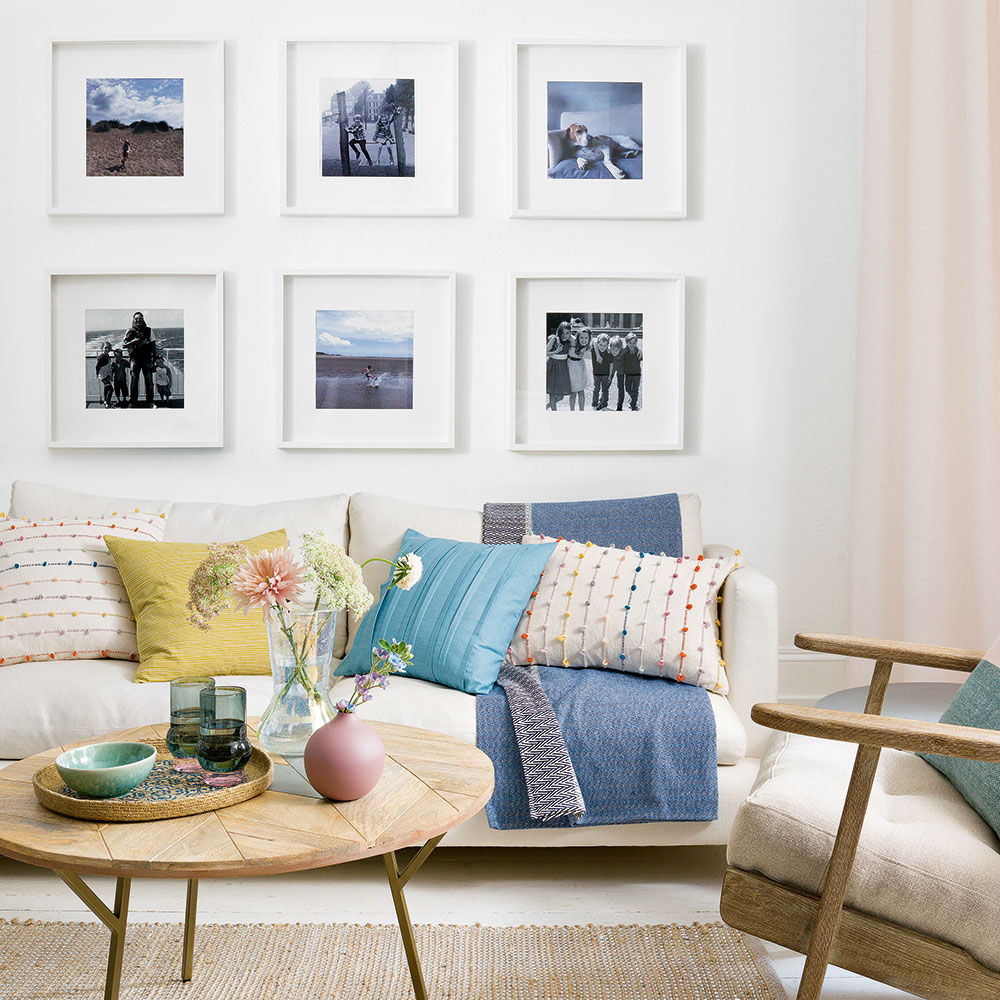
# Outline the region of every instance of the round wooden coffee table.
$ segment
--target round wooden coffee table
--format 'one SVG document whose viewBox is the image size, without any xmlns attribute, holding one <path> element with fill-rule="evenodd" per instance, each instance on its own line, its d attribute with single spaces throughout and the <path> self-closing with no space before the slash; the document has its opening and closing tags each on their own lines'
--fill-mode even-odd
<svg viewBox="0 0 1000 1000">
<path fill-rule="evenodd" d="M 425 1000 L 426 993 L 403 889 L 446 833 L 477 813 L 487 802 L 494 786 L 492 761 L 474 746 L 444 735 L 400 725 L 370 723 L 384 741 L 388 758 L 377 788 L 358 801 L 339 803 L 275 788 L 304 786 L 297 768 L 273 754 L 275 776 L 270 790 L 248 801 L 207 813 L 149 822 L 101 823 L 74 819 L 46 810 L 33 795 L 32 774 L 69 747 L 54 748 L 0 770 L 0 855 L 56 872 L 111 931 L 105 998 L 115 1000 L 119 993 L 131 879 L 137 877 L 188 879 L 181 977 L 185 981 L 192 979 L 198 880 L 203 878 L 264 875 L 319 868 L 377 855 L 383 856 L 416 998 Z M 107 906 L 79 876 L 83 874 L 112 875 L 117 878 L 114 907 Z M 111 740 L 163 739 L 168 727 L 164 724 L 127 730 L 74 745 Z M 420 845 L 416 854 L 401 868 L 395 851 Z"/>
</svg>

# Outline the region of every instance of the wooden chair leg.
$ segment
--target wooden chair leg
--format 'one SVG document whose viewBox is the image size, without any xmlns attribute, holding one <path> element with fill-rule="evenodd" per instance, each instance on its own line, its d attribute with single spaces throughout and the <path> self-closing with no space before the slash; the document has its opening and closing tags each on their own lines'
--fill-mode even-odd
<svg viewBox="0 0 1000 1000">
<path fill-rule="evenodd" d="M 880 756 L 880 746 L 859 745 L 835 842 L 823 884 L 820 904 L 796 1000 L 818 1000 L 820 995 L 850 876 Z M 880 714 L 892 666 L 891 661 L 877 661 L 865 708 L 867 714 Z"/>
</svg>

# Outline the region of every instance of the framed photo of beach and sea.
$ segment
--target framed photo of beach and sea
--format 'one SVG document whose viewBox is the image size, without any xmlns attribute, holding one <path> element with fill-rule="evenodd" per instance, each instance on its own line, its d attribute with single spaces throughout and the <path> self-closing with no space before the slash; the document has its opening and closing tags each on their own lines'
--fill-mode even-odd
<svg viewBox="0 0 1000 1000">
<path fill-rule="evenodd" d="M 303 271 L 278 275 L 278 403 L 280 447 L 324 449 L 444 449 L 454 447 L 455 401 L 455 273 L 451 271 Z"/>
<path fill-rule="evenodd" d="M 103 271 L 83 272 L 49 271 L 46 281 L 47 309 L 50 319 L 47 346 L 46 442 L 51 448 L 206 448 L 223 446 L 223 273 L 219 271 Z"/>
<path fill-rule="evenodd" d="M 509 275 L 508 449 L 518 451 L 668 451 L 683 448 L 684 278 L 683 274 L 517 273 Z"/>
<path fill-rule="evenodd" d="M 50 41 L 50 129 L 47 135 L 49 167 L 48 214 L 53 215 L 175 215 L 222 214 L 224 210 L 224 42 L 220 39 L 94 39 L 71 38 Z"/>
<path fill-rule="evenodd" d="M 445 216 L 458 214 L 458 42 L 451 39 L 312 39 L 284 40 L 280 132 L 285 145 L 282 157 L 282 215 L 393 216 Z"/>
</svg>

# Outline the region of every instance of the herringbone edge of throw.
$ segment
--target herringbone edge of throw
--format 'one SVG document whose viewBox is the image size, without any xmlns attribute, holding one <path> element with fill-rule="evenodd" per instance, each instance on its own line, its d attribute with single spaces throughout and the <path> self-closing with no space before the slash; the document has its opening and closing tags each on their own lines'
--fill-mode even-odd
<svg viewBox="0 0 1000 1000">
<path fill-rule="evenodd" d="M 443 999 L 474 996 L 479 1000 L 553 1000 L 586 995 L 591 1000 L 715 1000 L 722 996 L 750 1000 L 784 1000 L 785 994 L 761 943 L 720 923 L 686 925 L 586 925 L 552 926 L 416 925 L 414 929 L 430 994 Z M 400 1000 L 413 996 L 397 928 L 390 924 L 208 924 L 198 927 L 195 977 L 183 990 L 192 1000 L 225 996 L 281 996 L 297 1000 L 353 988 L 352 997 Z M 52 984 L 72 983 L 75 998 L 100 997 L 107 935 L 100 923 L 0 920 L 0 1000 L 53 997 Z M 121 1000 L 167 1000 L 177 995 L 180 925 L 137 923 L 129 927 Z"/>
</svg>

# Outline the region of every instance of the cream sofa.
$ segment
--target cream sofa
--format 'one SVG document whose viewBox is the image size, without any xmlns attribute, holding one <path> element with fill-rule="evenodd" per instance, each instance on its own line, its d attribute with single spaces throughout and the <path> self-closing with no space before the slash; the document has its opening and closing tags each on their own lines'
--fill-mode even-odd
<svg viewBox="0 0 1000 1000">
<path fill-rule="evenodd" d="M 719 818 L 712 822 L 504 831 L 489 830 L 484 813 L 449 834 L 445 842 L 454 846 L 556 846 L 726 844 L 735 814 L 754 782 L 767 733 L 749 720 L 753 703 L 777 700 L 777 597 L 773 582 L 746 562 L 726 581 L 722 609 L 723 654 L 730 680 L 729 696 L 710 695 L 718 732 Z M 481 541 L 481 511 L 414 504 L 368 493 L 286 501 L 251 506 L 102 497 L 35 483 L 15 482 L 8 515 L 44 517 L 138 508 L 167 514 L 165 541 L 227 541 L 284 526 L 292 540 L 308 529 L 323 528 L 359 562 L 373 556 L 394 556 L 406 529 L 469 541 Z M 114 660 L 80 661 L 27 662 L 0 668 L 0 763 L 123 728 L 164 721 L 168 713 L 167 683 L 134 684 L 134 664 Z M 398 677 L 363 710 L 367 719 L 401 723 L 438 731 L 475 743 L 475 696 L 414 678 Z M 270 676 L 231 677 L 248 690 L 248 714 L 261 714 L 271 694 Z M 347 649 L 356 623 L 338 622 L 337 656 Z M 700 544 L 697 498 L 689 498 L 695 505 L 688 520 L 697 526 L 696 536 L 685 537 L 685 545 Z M 366 581 L 375 592 L 382 574 L 376 564 L 366 569 Z M 344 677 L 334 684 L 334 697 L 353 682 Z M 710 544 L 703 549 L 709 555 L 728 550 Z"/>
</svg>

